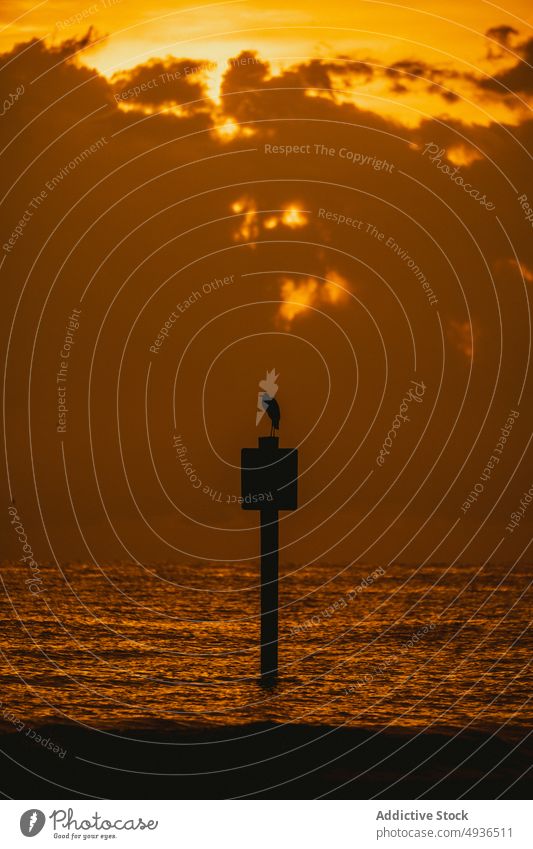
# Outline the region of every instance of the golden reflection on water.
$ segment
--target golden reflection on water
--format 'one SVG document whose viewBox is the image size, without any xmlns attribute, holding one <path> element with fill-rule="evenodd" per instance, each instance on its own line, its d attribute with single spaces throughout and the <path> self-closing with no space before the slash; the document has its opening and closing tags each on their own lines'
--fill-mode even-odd
<svg viewBox="0 0 533 849">
<path fill-rule="evenodd" d="M 397 564 L 381 571 L 366 565 L 351 567 L 318 565 L 283 568 L 280 589 L 280 681 L 272 691 L 262 689 L 257 682 L 259 600 L 256 565 L 165 565 L 144 567 L 123 563 L 98 568 L 84 564 L 41 567 L 42 592 L 32 596 L 24 582 L 24 568 L 19 564 L 2 564 L 2 712 L 11 711 L 20 719 L 33 722 L 73 720 L 100 727 L 167 723 L 241 723 L 261 720 L 339 725 L 453 728 L 468 725 L 479 728 L 531 726 L 527 669 L 531 654 L 527 631 L 529 602 L 527 567 L 431 565 L 422 568 Z M 8 729 L 11 723 L 0 713 L 0 720 Z"/>
</svg>

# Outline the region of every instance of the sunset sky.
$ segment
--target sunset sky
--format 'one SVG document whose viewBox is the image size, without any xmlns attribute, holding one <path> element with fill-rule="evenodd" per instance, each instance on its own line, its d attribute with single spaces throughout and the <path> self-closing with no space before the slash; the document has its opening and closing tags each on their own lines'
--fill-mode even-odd
<svg viewBox="0 0 533 849">
<path fill-rule="evenodd" d="M 523 57 L 519 40 L 528 34 L 528 3 L 515 1 L 504 9 L 490 2 L 455 3 L 427 2 L 412 4 L 364 0 L 351 4 L 294 2 L 290 6 L 244 0 L 198 4 L 177 3 L 156 5 L 122 0 L 96 0 L 92 3 L 67 1 L 34 3 L 3 3 L 0 49 L 9 51 L 14 44 L 36 38 L 51 46 L 83 37 L 91 30 L 91 44 L 79 48 L 76 59 L 110 78 L 119 71 L 171 56 L 185 56 L 218 64 L 208 72 L 210 94 L 216 95 L 227 60 L 252 47 L 277 70 L 310 58 L 333 59 L 339 57 L 366 62 L 377 71 L 404 60 L 431 65 L 436 84 L 461 95 L 452 106 L 429 96 L 423 86 L 412 85 L 420 72 L 415 69 L 404 81 L 407 90 L 391 98 L 390 87 L 381 80 L 357 80 L 357 87 L 340 85 L 338 96 L 397 117 L 410 124 L 427 114 L 451 114 L 469 122 L 486 123 L 490 116 L 516 123 L 521 113 L 519 95 L 508 109 L 496 98 L 478 98 L 471 78 L 482 80 L 510 67 Z"/>
<path fill-rule="evenodd" d="M 258 382 L 271 367 L 280 372 L 281 444 L 300 446 L 301 510 L 283 519 L 284 560 L 485 559 L 527 556 L 532 516 L 512 535 L 504 529 L 531 480 L 532 382 L 530 372 L 532 252 L 531 119 L 533 41 L 526 2 L 355 2 L 273 4 L 243 1 L 199 4 L 47 1 L 2 3 L 0 42 L 4 109 L 2 266 L 6 505 L 14 497 L 41 559 L 251 559 L 256 551 L 257 527 L 230 499 L 238 492 L 240 448 L 256 443 L 255 410 Z M 382 467 L 375 461 L 413 380 L 426 387 Z M 505 450 L 470 507 L 461 509 L 483 473 L 512 411 L 518 411 Z M 174 437 L 180 435 L 203 487 L 195 489 L 176 460 Z M 66 373 L 66 431 L 57 430 L 59 369 Z M 67 367 L 60 355 L 69 328 L 75 334 Z M 180 314 L 162 339 L 159 334 L 175 309 Z"/>
</svg>

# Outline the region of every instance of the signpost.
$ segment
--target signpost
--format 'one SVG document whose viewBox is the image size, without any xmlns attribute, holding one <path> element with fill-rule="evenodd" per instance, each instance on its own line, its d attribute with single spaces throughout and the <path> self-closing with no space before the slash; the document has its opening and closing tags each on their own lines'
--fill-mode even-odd
<svg viewBox="0 0 533 849">
<path fill-rule="evenodd" d="M 279 449 L 279 437 L 258 437 L 258 448 L 243 448 L 241 454 L 241 486 L 244 510 L 259 510 L 261 515 L 261 682 L 268 684 L 275 683 L 278 673 L 278 561 L 279 549 L 278 514 L 280 510 L 295 510 L 297 506 L 298 449 Z"/>
</svg>

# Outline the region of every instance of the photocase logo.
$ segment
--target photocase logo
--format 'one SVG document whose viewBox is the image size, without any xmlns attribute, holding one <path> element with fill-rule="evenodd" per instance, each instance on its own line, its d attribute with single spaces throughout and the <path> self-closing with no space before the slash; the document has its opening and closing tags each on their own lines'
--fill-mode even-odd
<svg viewBox="0 0 533 849">
<path fill-rule="evenodd" d="M 277 380 L 279 376 L 273 368 L 271 371 L 266 371 L 266 378 L 260 381 L 259 384 L 261 390 L 258 395 L 256 418 L 256 426 L 258 426 L 268 406 L 266 402 L 274 398 L 278 390 Z"/>
<path fill-rule="evenodd" d="M 23 835 L 28 837 L 32 837 L 36 835 L 41 831 L 45 824 L 46 820 L 45 814 L 40 809 L 30 809 L 23 813 L 20 819 L 20 828 Z"/>
</svg>

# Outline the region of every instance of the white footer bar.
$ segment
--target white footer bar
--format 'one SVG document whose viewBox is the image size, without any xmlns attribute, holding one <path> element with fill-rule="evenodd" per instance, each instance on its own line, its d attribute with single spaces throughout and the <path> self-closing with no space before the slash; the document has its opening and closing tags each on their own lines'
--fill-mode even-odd
<svg viewBox="0 0 533 849">
<path fill-rule="evenodd" d="M 315 801 L 257 800 L 242 801 L 94 800 L 69 801 L 7 800 L 0 803 L 1 845 L 7 847 L 42 847 L 68 845 L 132 847 L 180 847 L 202 849 L 333 849 L 376 847 L 406 849 L 488 847 L 492 849 L 532 849 L 529 803 L 524 801 Z"/>
</svg>

